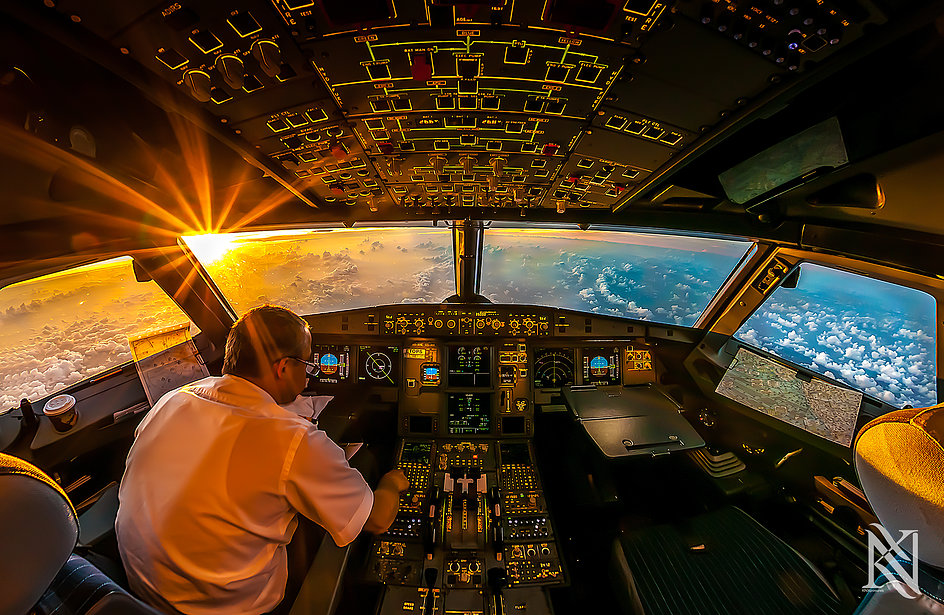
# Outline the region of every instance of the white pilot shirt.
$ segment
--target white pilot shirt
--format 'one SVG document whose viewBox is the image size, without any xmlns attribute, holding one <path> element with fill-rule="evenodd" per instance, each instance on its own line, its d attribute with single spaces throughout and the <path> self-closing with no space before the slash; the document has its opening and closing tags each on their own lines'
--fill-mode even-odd
<svg viewBox="0 0 944 615">
<path fill-rule="evenodd" d="M 304 418 L 276 404 L 268 393 L 241 377 L 228 375 L 207 378 L 164 395 L 137 428 L 119 491 L 120 504 L 116 524 L 119 549 L 132 591 L 158 608 L 169 606 L 187 615 L 221 614 L 259 614 L 271 610 L 282 599 L 287 579 L 286 547 L 297 526 L 296 512 L 323 526 L 340 547 L 351 542 L 361 531 L 373 506 L 373 493 L 359 472 L 350 467 L 341 448 Z"/>
</svg>

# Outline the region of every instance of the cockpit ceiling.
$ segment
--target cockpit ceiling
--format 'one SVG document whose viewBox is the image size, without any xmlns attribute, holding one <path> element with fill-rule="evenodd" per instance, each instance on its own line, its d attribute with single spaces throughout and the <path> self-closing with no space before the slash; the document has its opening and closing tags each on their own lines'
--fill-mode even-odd
<svg viewBox="0 0 944 615">
<path fill-rule="evenodd" d="M 156 245 L 173 246 L 181 234 L 324 224 L 464 218 L 619 225 L 756 238 L 802 247 L 810 224 L 838 228 L 868 223 L 873 234 L 883 226 L 944 234 L 944 223 L 926 215 L 928 187 L 939 180 L 924 162 L 944 138 L 944 126 L 925 97 L 944 47 L 933 27 L 937 4 L 851 0 L 810 2 L 501 0 L 461 3 L 444 0 L 271 0 L 100 3 L 89 0 L 49 0 L 43 3 L 0 2 L 9 19 L 0 23 L 0 53 L 12 62 L 0 80 L 0 180 L 7 186 L 5 206 L 0 207 L 0 261 L 7 279 L 8 265 L 83 253 L 96 258 Z M 838 117 L 851 163 L 785 195 L 759 213 L 728 201 L 717 174 L 829 117 Z M 815 189 L 864 170 L 886 184 L 889 205 L 881 209 L 810 206 L 804 198 Z"/>
<path fill-rule="evenodd" d="M 451 2 L 447 0 L 374 0 L 367 2 L 293 0 L 242 2 L 101 2 L 64 0 L 46 3 L 152 73 L 215 117 L 229 136 L 261 154 L 266 165 L 314 205 L 341 205 L 376 209 L 395 207 L 519 207 L 612 209 L 627 205 L 671 161 L 695 149 L 709 136 L 796 80 L 811 68 L 821 69 L 871 28 L 879 28 L 894 16 L 865 1 L 811 3 L 662 2 L 647 0 L 579 0 Z"/>
</svg>

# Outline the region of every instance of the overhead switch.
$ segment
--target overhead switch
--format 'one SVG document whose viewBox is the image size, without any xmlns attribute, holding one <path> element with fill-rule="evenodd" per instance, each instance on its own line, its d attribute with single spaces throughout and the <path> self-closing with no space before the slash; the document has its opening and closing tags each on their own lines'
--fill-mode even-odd
<svg viewBox="0 0 944 615">
<path fill-rule="evenodd" d="M 211 82 L 210 77 L 205 71 L 193 69 L 185 72 L 182 79 L 193 97 L 200 102 L 209 102 L 210 98 Z"/>
<path fill-rule="evenodd" d="M 432 67 L 429 56 L 427 52 L 416 52 L 410 54 L 411 73 L 414 80 L 425 81 L 432 79 Z"/>
<path fill-rule="evenodd" d="M 245 69 L 243 61 L 237 56 L 230 54 L 223 54 L 217 57 L 214 66 L 219 73 L 226 84 L 234 89 L 240 89 L 244 86 Z"/>
<path fill-rule="evenodd" d="M 257 60 L 262 71 L 269 77 L 273 78 L 280 74 L 282 65 L 280 48 L 274 41 L 264 39 L 255 41 L 250 48 L 253 57 Z"/>
</svg>

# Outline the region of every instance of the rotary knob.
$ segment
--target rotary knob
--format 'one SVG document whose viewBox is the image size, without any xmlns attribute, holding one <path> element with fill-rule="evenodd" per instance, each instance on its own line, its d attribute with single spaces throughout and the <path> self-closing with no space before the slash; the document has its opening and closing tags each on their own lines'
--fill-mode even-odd
<svg viewBox="0 0 944 615">
<path fill-rule="evenodd" d="M 506 160 L 500 157 L 496 157 L 491 160 L 491 165 L 494 176 L 499 178 L 503 176 Z"/>
<path fill-rule="evenodd" d="M 460 159 L 460 163 L 462 164 L 463 172 L 466 175 L 470 175 L 473 173 L 473 169 L 477 159 L 473 156 L 465 156 Z"/>
<path fill-rule="evenodd" d="M 185 72 L 182 79 L 193 97 L 200 102 L 206 102 L 210 101 L 211 80 L 209 74 L 201 70 L 193 69 Z"/>
<path fill-rule="evenodd" d="M 252 56 L 257 60 L 262 71 L 268 76 L 274 78 L 281 72 L 281 52 L 279 47 L 274 41 L 265 39 L 266 40 L 258 40 L 253 43 L 250 49 Z"/>
<path fill-rule="evenodd" d="M 438 156 L 432 156 L 429 160 L 430 165 L 434 170 L 436 174 L 442 174 L 445 166 L 446 160 L 444 157 Z"/>
<path fill-rule="evenodd" d="M 245 67 L 243 61 L 237 56 L 230 54 L 223 54 L 217 57 L 214 65 L 226 84 L 235 89 L 239 89 L 243 87 L 245 72 Z"/>
</svg>

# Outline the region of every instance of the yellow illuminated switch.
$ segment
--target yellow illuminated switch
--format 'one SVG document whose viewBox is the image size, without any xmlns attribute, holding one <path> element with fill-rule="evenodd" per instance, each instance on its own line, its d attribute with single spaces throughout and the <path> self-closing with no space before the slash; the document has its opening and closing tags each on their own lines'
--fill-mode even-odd
<svg viewBox="0 0 944 615">
<path fill-rule="evenodd" d="M 580 67 L 574 81 L 585 83 L 595 83 L 601 72 L 604 67 L 596 65 L 585 65 Z"/>
<path fill-rule="evenodd" d="M 208 30 L 200 30 L 193 33 L 189 38 L 190 42 L 206 55 L 222 47 L 223 45 L 222 41 L 211 32 Z"/>
<path fill-rule="evenodd" d="M 248 12 L 238 12 L 228 17 L 227 22 L 240 37 L 245 38 L 260 31 L 262 28 L 252 15 Z"/>
<path fill-rule="evenodd" d="M 158 48 L 155 58 L 172 70 L 180 69 L 188 63 L 188 59 L 172 48 Z"/>
</svg>

